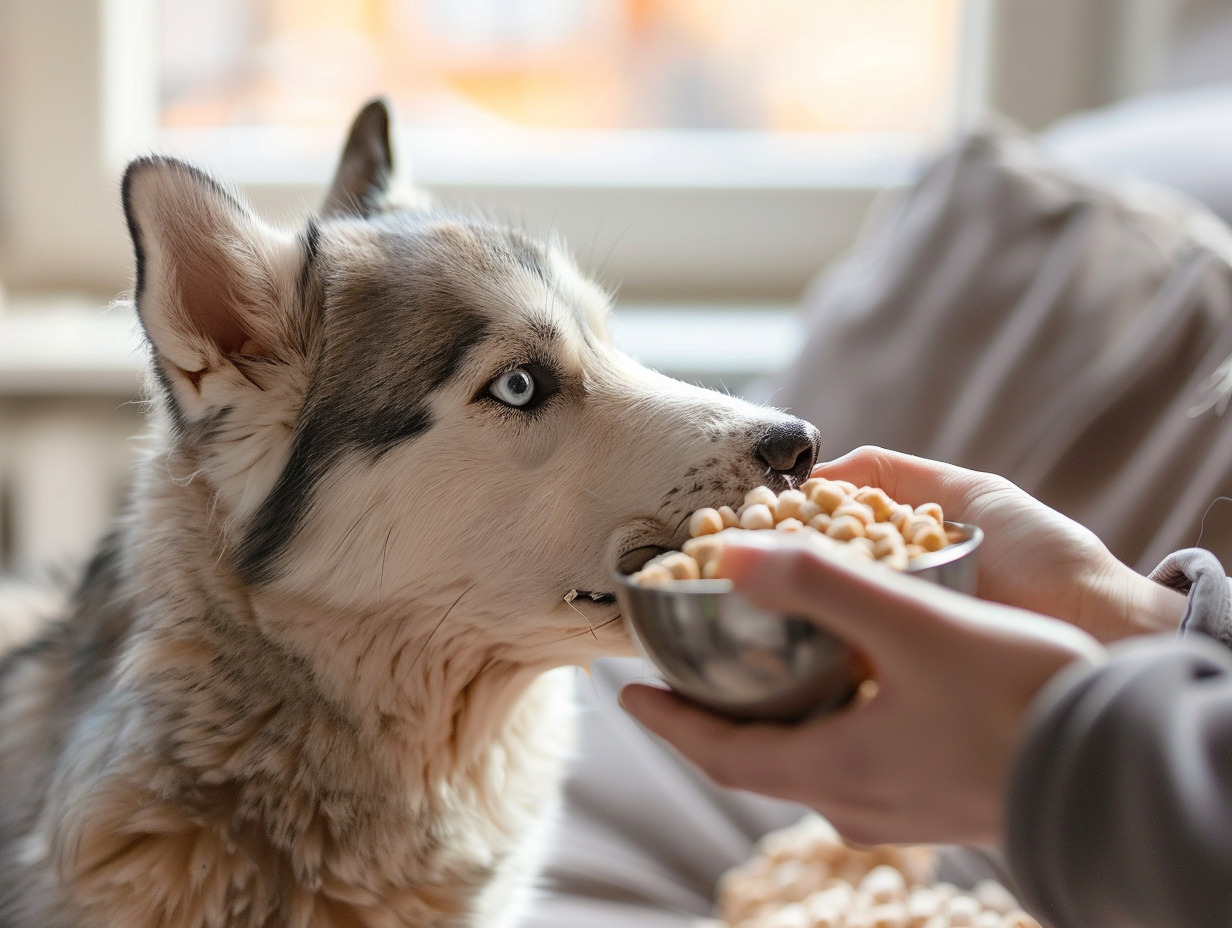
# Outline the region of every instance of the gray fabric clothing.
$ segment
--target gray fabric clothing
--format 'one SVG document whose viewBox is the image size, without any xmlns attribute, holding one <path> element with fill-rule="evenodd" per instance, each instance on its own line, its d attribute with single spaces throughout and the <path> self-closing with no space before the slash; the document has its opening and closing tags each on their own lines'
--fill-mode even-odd
<svg viewBox="0 0 1232 928">
<path fill-rule="evenodd" d="M 1058 928 L 1210 928 L 1232 925 L 1232 651 L 1232 584 L 1214 555 L 1196 548 L 1170 555 L 1151 576 L 1190 595 L 1179 641 L 1167 636 L 1149 636 L 1115 646 L 1105 664 L 1062 672 L 1037 698 L 1011 778 L 1006 811 L 1007 857 L 1019 895 L 1035 914 Z"/>
<path fill-rule="evenodd" d="M 1199 548 L 1192 548 L 1169 555 L 1150 575 L 1152 580 L 1189 595 L 1187 609 L 1179 628 L 1180 635 L 1201 632 L 1232 650 L 1232 583 L 1232 578 L 1227 577 L 1219 560 L 1209 551 Z"/>
</svg>

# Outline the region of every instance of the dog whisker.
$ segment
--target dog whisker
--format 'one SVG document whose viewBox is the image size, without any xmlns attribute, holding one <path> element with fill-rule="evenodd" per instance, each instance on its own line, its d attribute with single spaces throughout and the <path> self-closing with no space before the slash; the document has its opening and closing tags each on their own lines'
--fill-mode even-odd
<svg viewBox="0 0 1232 928">
<path fill-rule="evenodd" d="M 595 626 L 591 625 L 589 619 L 586 619 L 586 614 L 581 610 L 576 607 L 573 603 L 573 599 L 569 596 L 565 596 L 564 603 L 566 605 L 576 613 L 581 616 L 586 625 L 590 631 L 590 637 L 593 637 L 595 641 L 599 641 L 599 636 L 595 634 Z"/>
<path fill-rule="evenodd" d="M 691 513 L 684 515 L 678 523 L 673 531 L 672 536 L 674 538 L 678 537 L 681 530 L 688 522 L 691 516 Z"/>
<path fill-rule="evenodd" d="M 576 598 L 577 590 L 572 590 L 564 598 L 564 602 L 585 621 L 592 636 L 597 641 L 598 639 L 593 626 L 588 618 L 580 609 L 573 605 L 573 599 Z"/>
<path fill-rule="evenodd" d="M 623 619 L 623 615 L 618 615 L 613 618 L 603 622 L 598 625 L 590 625 L 588 621 L 588 630 L 571 633 L 554 640 L 553 644 L 572 639 L 588 633 L 594 635 L 597 631 Z"/>
<path fill-rule="evenodd" d="M 600 502 L 612 504 L 617 503 L 614 499 L 603 495 L 588 486 L 582 488 L 584 492 L 590 495 Z"/>
<path fill-rule="evenodd" d="M 602 280 L 607 274 L 614 256 L 624 238 L 633 227 L 634 223 L 630 221 L 614 238 L 605 255 L 599 263 L 594 275 Z M 617 302 L 620 286 L 619 282 L 611 288 L 610 295 L 613 303 Z"/>
<path fill-rule="evenodd" d="M 381 500 L 375 500 L 352 524 L 343 536 L 338 545 L 339 550 L 344 548 L 351 537 L 376 509 L 383 504 Z"/>
<path fill-rule="evenodd" d="M 390 542 L 395 526 L 391 526 L 387 534 L 384 542 L 382 546 L 378 579 L 378 591 L 383 594 L 383 587 L 386 559 Z"/>
</svg>

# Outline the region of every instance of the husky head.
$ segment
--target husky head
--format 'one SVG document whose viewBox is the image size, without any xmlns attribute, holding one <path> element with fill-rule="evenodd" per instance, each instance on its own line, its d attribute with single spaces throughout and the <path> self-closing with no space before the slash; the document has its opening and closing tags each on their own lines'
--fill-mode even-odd
<svg viewBox="0 0 1232 928">
<path fill-rule="evenodd" d="M 738 504 L 747 490 L 762 483 L 780 489 L 805 478 L 816 456 L 816 430 L 796 418 L 661 376 L 614 349 L 606 329 L 610 298 L 582 276 L 559 246 L 519 231 L 417 205 L 401 206 L 392 192 L 387 110 L 377 101 L 357 117 L 324 209 L 296 232 L 262 222 L 236 194 L 203 172 L 176 160 L 149 157 L 133 164 L 124 180 L 124 206 L 138 257 L 137 304 L 166 413 L 171 493 L 192 489 L 208 499 L 207 533 L 215 562 L 253 597 L 285 606 L 265 615 L 265 632 L 319 665 L 379 652 L 387 676 L 398 677 L 427 647 L 467 646 L 502 661 L 540 667 L 580 662 L 629 648 L 611 592 L 613 570 L 646 552 L 680 544 L 690 512 L 703 505 Z"/>
</svg>

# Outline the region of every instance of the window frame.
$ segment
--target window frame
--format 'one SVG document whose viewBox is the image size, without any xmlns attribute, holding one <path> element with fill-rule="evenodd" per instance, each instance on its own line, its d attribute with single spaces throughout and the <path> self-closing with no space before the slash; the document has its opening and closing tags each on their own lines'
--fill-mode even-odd
<svg viewBox="0 0 1232 928">
<path fill-rule="evenodd" d="M 748 134 L 644 133 L 541 134 L 552 157 L 537 161 L 531 148 L 495 160 L 481 138 L 452 140 L 441 134 L 399 135 L 394 147 L 414 179 L 444 204 L 473 208 L 536 231 L 560 233 L 588 270 L 629 299 L 720 301 L 793 299 L 825 262 L 851 244 L 876 196 L 910 181 L 933 141 L 895 137 L 770 139 Z M 318 202 L 332 167 L 332 154 L 291 135 L 260 140 L 265 157 L 236 156 L 254 146 L 240 131 L 206 146 L 189 134 L 156 130 L 155 0 L 0 0 L 0 166 L 0 278 L 13 290 L 54 288 L 113 293 L 130 284 L 131 258 L 118 195 L 122 166 L 129 157 L 149 150 L 180 151 L 236 184 L 262 214 L 292 221 Z M 1125 62 L 1114 62 L 1094 77 L 1089 59 L 1093 17 L 1106 15 L 1097 0 L 965 0 L 951 127 L 966 124 L 991 107 L 1033 126 L 1097 100 L 1110 74 L 1125 72 Z M 1125 31 L 1137 21 L 1159 22 L 1142 11 L 1174 0 L 1121 0 L 1122 44 L 1140 54 L 1148 34 Z M 1033 98 L 1023 90 L 1028 73 L 1037 92 Z M 1051 62 L 1042 78 L 1033 63 Z"/>
</svg>

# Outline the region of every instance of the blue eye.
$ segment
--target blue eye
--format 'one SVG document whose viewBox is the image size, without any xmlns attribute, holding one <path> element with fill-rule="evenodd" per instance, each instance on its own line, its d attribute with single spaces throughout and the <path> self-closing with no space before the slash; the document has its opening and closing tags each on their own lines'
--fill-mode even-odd
<svg viewBox="0 0 1232 928">
<path fill-rule="evenodd" d="M 534 397 L 536 389 L 536 383 L 533 377 L 525 368 L 519 367 L 503 373 L 492 382 L 489 387 L 489 393 L 498 400 L 512 407 L 518 408 L 527 406 Z"/>
</svg>

